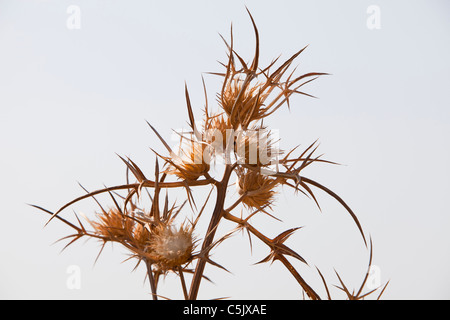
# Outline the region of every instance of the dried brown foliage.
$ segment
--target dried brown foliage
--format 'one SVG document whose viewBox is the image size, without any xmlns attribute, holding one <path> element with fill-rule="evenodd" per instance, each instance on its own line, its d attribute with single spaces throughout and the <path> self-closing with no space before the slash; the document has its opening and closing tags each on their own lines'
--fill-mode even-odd
<svg viewBox="0 0 450 320">
<path fill-rule="evenodd" d="M 366 238 L 360 223 L 352 210 L 336 193 L 314 180 L 303 175 L 303 170 L 314 163 L 332 163 L 315 154 L 317 147 L 315 142 L 295 157 L 296 147 L 285 154 L 276 148 L 276 142 L 270 137 L 262 144 L 252 132 L 268 131 L 262 122 L 284 105 L 290 107 L 290 97 L 294 94 L 310 95 L 302 91 L 302 87 L 326 73 L 314 72 L 297 75 L 290 68 L 295 59 L 304 51 L 306 46 L 278 65 L 278 59 L 261 69 L 259 65 L 259 33 L 253 18 L 249 12 L 256 39 L 255 53 L 249 64 L 235 51 L 232 31 L 229 42 L 224 40 L 228 50 L 227 61 L 222 64 L 224 71 L 212 73 L 223 78 L 223 85 L 217 96 L 219 110 L 211 115 L 207 97 L 200 132 L 195 121 L 188 91 L 186 86 L 185 94 L 191 132 L 186 135 L 180 135 L 180 152 L 173 151 L 153 126 L 149 125 L 167 149 L 168 155 L 156 154 L 154 180 L 149 179 L 132 160 L 121 158 L 136 181 L 105 188 L 90 192 L 71 201 L 54 212 L 35 206 L 51 215 L 50 220 L 59 219 L 75 232 L 63 238 L 70 240 L 67 246 L 82 238 L 96 238 L 104 244 L 115 241 L 128 249 L 139 265 L 142 261 L 146 265 L 153 298 L 157 299 L 158 280 L 161 275 L 172 272 L 179 276 L 185 299 L 196 299 L 207 263 L 226 269 L 210 259 L 210 250 L 228 239 L 231 233 L 215 240 L 218 224 L 225 219 L 236 224 L 235 230 L 242 230 L 255 237 L 268 247 L 271 253 L 259 263 L 280 261 L 292 275 L 308 298 L 315 300 L 322 298 L 303 278 L 287 257 L 306 263 L 302 256 L 284 243 L 298 228 L 290 228 L 273 238 L 267 236 L 249 222 L 250 218 L 261 212 L 273 216 L 270 212 L 280 186 L 286 186 L 311 198 L 317 203 L 313 188 L 320 189 L 335 199 L 348 211 L 360 233 L 363 243 L 367 246 Z M 86 219 L 93 230 L 88 230 L 76 215 L 77 223 L 73 223 L 60 215 L 62 211 L 77 202 L 91 197 L 98 203 L 101 210 L 94 219 Z M 174 205 L 170 206 L 167 192 L 162 204 L 160 192 L 164 189 L 169 190 L 180 187 L 186 191 L 186 202 L 178 207 Z M 210 219 L 208 229 L 202 232 L 196 228 L 214 189 L 216 197 L 213 210 L 206 215 Z M 199 211 L 192 192 L 193 188 L 208 185 L 213 188 Z M 367 274 L 359 290 L 350 291 L 336 272 L 342 290 L 348 299 L 362 299 L 372 292 L 361 294 L 367 279 Z M 231 206 L 225 209 L 224 204 L 229 192 L 230 179 L 235 176 L 239 199 Z M 221 177 L 210 176 L 211 160 L 219 158 L 225 159 L 225 168 Z M 194 221 L 188 221 L 186 213 L 181 224 L 175 219 L 184 209 L 186 203 L 199 213 Z M 104 210 L 95 196 L 109 193 L 114 204 L 112 208 Z M 139 208 L 138 203 L 147 193 L 152 202 L 148 210 Z M 235 209 L 242 204 L 250 212 L 245 218 L 234 213 Z M 317 271 L 323 282 L 329 299 L 331 299 L 329 288 L 321 272 Z M 261 155 L 266 155 L 269 160 L 279 159 L 275 167 L 268 161 L 262 161 Z M 191 286 L 186 285 L 184 273 L 192 273 Z M 164 168 L 160 171 L 158 158 L 164 162 Z M 372 259 L 372 242 L 370 242 L 370 267 Z M 124 196 L 117 195 L 119 191 L 127 192 Z M 195 240 L 203 232 L 203 239 Z M 251 147 L 256 153 L 251 154 Z"/>
</svg>

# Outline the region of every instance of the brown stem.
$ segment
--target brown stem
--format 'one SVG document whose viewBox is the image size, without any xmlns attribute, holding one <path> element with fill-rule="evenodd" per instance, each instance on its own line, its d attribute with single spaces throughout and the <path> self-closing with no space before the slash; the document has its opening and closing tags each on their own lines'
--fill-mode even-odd
<svg viewBox="0 0 450 320">
<path fill-rule="evenodd" d="M 209 251 L 215 235 L 216 230 L 222 216 L 228 183 L 229 179 L 234 168 L 235 167 L 231 165 L 227 165 L 225 169 L 224 175 L 222 181 L 215 184 L 217 188 L 217 195 L 216 204 L 211 218 L 210 223 L 205 236 L 205 239 L 202 245 L 201 254 L 195 270 L 190 289 L 189 300 L 196 300 L 198 294 L 200 283 L 202 279 L 208 256 Z"/>
<path fill-rule="evenodd" d="M 239 218 L 235 216 L 230 214 L 228 211 L 224 211 L 223 216 L 226 219 L 234 222 L 244 227 L 263 242 L 270 247 L 271 245 L 270 239 L 265 236 L 256 229 L 245 220 Z"/>
<path fill-rule="evenodd" d="M 145 261 L 147 268 L 147 274 L 149 279 L 151 291 L 152 291 L 152 296 L 153 300 L 158 300 L 156 290 L 157 290 L 151 266 L 151 263 L 147 260 L 145 260 Z"/>
<path fill-rule="evenodd" d="M 178 269 L 180 275 L 180 279 L 184 296 L 184 299 L 187 300 L 188 298 L 188 294 L 186 286 L 186 284 L 184 276 L 182 267 L 180 266 Z"/>
<path fill-rule="evenodd" d="M 161 188 L 176 188 L 190 186 L 202 186 L 217 183 L 213 178 L 193 181 L 189 181 L 163 182 L 156 183 L 156 182 L 150 180 L 146 180 L 140 183 L 128 184 L 110 187 L 94 191 L 79 197 L 69 202 L 64 205 L 53 214 L 47 222 L 46 225 L 55 217 L 62 211 L 66 208 L 81 200 L 103 193 L 108 192 L 119 190 L 130 189 L 136 189 L 143 187 L 155 188 L 157 184 Z"/>
<path fill-rule="evenodd" d="M 292 274 L 299 284 L 312 300 L 320 300 L 319 296 L 304 280 L 297 271 L 286 258 L 283 254 L 277 254 L 276 259 L 280 260 L 284 265 L 290 272 Z M 245 228 L 263 242 L 270 247 L 272 247 L 272 243 L 270 239 L 265 236 L 245 220 L 239 218 L 233 215 L 226 211 L 224 211 L 223 216 L 226 219 L 234 222 Z"/>
<path fill-rule="evenodd" d="M 287 259 L 284 255 L 280 254 L 278 256 L 277 254 L 277 259 L 282 262 L 285 267 L 287 268 L 297 281 L 312 301 L 313 300 L 321 300 L 319 296 L 305 281 L 300 275 L 297 271 Z"/>
</svg>

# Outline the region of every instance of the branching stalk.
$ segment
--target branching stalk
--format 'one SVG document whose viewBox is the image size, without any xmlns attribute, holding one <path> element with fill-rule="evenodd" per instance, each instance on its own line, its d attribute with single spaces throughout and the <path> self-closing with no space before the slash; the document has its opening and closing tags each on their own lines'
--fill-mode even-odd
<svg viewBox="0 0 450 320">
<path fill-rule="evenodd" d="M 190 300 L 196 300 L 204 270 L 207 260 L 209 254 L 210 246 L 213 241 L 219 223 L 222 216 L 228 183 L 231 175 L 233 171 L 233 166 L 228 164 L 225 168 L 224 176 L 220 182 L 216 184 L 217 194 L 216 203 L 210 222 L 209 226 L 206 233 L 204 243 L 203 241 L 201 252 L 201 256 L 197 264 L 194 274 L 190 290 L 189 297 Z"/>
<path fill-rule="evenodd" d="M 141 262 L 145 263 L 153 301 L 158 299 L 159 278 L 173 272 L 180 278 L 184 300 L 197 300 L 202 279 L 208 279 L 204 274 L 207 263 L 227 271 L 225 267 L 209 259 L 210 251 L 241 229 L 248 233 L 250 244 L 254 235 L 270 249 L 270 254 L 258 263 L 272 262 L 279 260 L 295 279 L 309 299 L 318 301 L 320 297 L 288 259 L 293 258 L 307 264 L 303 257 L 284 243 L 300 227 L 291 227 L 271 239 L 249 222 L 250 218 L 261 212 L 281 222 L 272 209 L 280 186 L 287 186 L 314 200 L 320 210 L 319 202 L 312 189 L 318 188 L 339 202 L 348 212 L 356 224 L 367 247 L 367 243 L 361 224 L 348 204 L 333 191 L 312 179 L 303 176 L 303 171 L 316 163 L 337 164 L 314 154 L 318 147 L 315 141 L 299 155 L 294 157 L 297 146 L 286 153 L 278 148 L 272 138 L 261 139 L 260 132 L 269 132 L 265 120 L 285 105 L 290 109 L 290 97 L 295 94 L 312 97 L 301 88 L 327 73 L 319 72 L 310 72 L 294 76 L 296 69 L 289 71 L 293 62 L 307 47 L 300 49 L 279 66 L 275 68 L 278 58 L 264 68 L 259 67 L 260 56 L 259 33 L 252 15 L 247 9 L 254 31 L 256 44 L 253 58 L 250 64 L 234 50 L 232 28 L 229 43 L 221 36 L 227 47 L 228 61 L 222 64 L 226 71 L 209 73 L 223 78 L 221 89 L 217 94 L 218 112 L 213 112 L 208 104 L 205 84 L 202 77 L 205 99 L 205 116 L 202 126 L 197 126 L 188 89 L 185 83 L 185 93 L 190 129 L 186 136 L 180 133 L 179 153 L 175 152 L 151 124 L 146 122 L 167 150 L 168 156 L 153 151 L 156 155 L 154 180 L 148 179 L 142 170 L 129 158 L 119 156 L 127 168 L 126 183 L 89 192 L 82 187 L 87 193 L 65 204 L 54 213 L 39 206 L 34 207 L 50 215 L 47 224 L 54 218 L 72 229 L 72 233 L 60 239 L 70 241 L 62 250 L 82 238 L 94 238 L 102 243 L 100 254 L 107 243 L 118 243 L 131 252 L 130 258 L 137 259 L 136 268 Z M 63 210 L 85 199 L 94 199 L 101 211 L 92 219 L 85 217 L 91 228 L 87 228 L 75 213 L 76 223 L 60 215 Z M 367 274 L 360 288 L 356 293 L 349 290 L 336 272 L 341 288 L 349 300 L 362 299 L 375 291 L 361 292 L 367 280 Z M 229 208 L 224 208 L 231 176 L 234 172 L 236 177 L 235 185 L 239 197 Z M 180 205 L 170 204 L 168 194 L 172 188 L 184 188 L 187 199 Z M 215 241 L 216 233 L 222 218 L 235 223 L 237 227 Z M 197 207 L 193 189 L 210 185 L 211 190 L 202 206 Z M 211 169 L 218 158 L 225 160 L 225 168 L 221 180 L 216 180 Z M 209 217 L 209 224 L 200 245 L 197 221 Z M 113 205 L 109 207 L 100 204 L 95 196 L 109 193 Z M 205 209 L 213 189 L 217 189 L 214 208 L 210 215 Z M 196 219 L 189 219 L 183 208 L 186 202 L 197 215 Z M 240 218 L 231 213 L 240 206 L 251 213 L 244 218 L 242 212 Z M 317 269 L 327 291 L 327 298 L 332 298 L 323 274 Z M 193 274 L 190 286 L 186 284 L 185 273 Z M 276 171 L 269 163 L 283 155 L 276 164 Z M 372 242 L 370 242 L 369 268 L 372 261 Z M 151 203 L 150 211 L 144 199 L 147 194 Z M 160 199 L 162 189 L 166 189 L 165 200 Z M 185 220 L 180 223 L 175 219 L 183 215 Z M 136 183 L 130 183 L 130 176 L 135 178 Z M 158 158 L 165 162 L 160 168 Z"/>
</svg>

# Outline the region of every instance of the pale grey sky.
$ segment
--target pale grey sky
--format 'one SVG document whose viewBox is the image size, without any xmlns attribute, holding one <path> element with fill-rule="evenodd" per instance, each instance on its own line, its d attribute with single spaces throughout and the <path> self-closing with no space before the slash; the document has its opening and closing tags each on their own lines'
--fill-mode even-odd
<svg viewBox="0 0 450 320">
<path fill-rule="evenodd" d="M 53 242 L 69 231 L 55 221 L 43 229 L 48 217 L 25 204 L 32 203 L 53 210 L 82 193 L 77 181 L 91 190 L 124 182 L 125 167 L 115 153 L 129 156 L 147 172 L 152 173 L 154 157 L 149 147 L 164 151 L 144 120 L 150 121 L 166 137 L 170 137 L 172 128 L 186 127 L 187 116 L 184 99 L 184 81 L 188 84 L 196 115 L 200 117 L 203 105 L 202 72 L 221 70 L 217 60 L 224 61 L 226 49 L 218 34 L 228 37 L 232 22 L 236 50 L 249 60 L 253 52 L 254 34 L 244 5 L 251 10 L 259 29 L 261 40 L 261 63 L 267 63 L 280 54 L 285 58 L 309 44 L 298 60 L 298 72 L 320 71 L 333 74 L 308 84 L 307 92 L 320 98 L 297 97 L 293 99 L 290 113 L 286 108 L 277 112 L 268 123 L 275 129 L 279 129 L 282 148 L 288 149 L 300 144 L 305 147 L 319 137 L 319 152 L 344 166 L 317 165 L 304 174 L 334 189 L 355 210 L 367 234 L 374 240 L 374 264 L 379 268 L 381 284 L 390 280 L 384 299 L 450 299 L 450 212 L 448 204 L 450 189 L 450 59 L 450 6 L 448 1 L 188 1 L 16 1 L 0 0 L 0 193 L 2 199 L 0 245 L 0 297 L 4 299 L 90 299 L 149 299 L 148 284 L 143 284 L 145 269 L 132 272 L 133 262 L 121 263 L 126 257 L 120 247 L 106 248 L 95 266 L 93 262 L 101 245 L 93 241 L 81 242 L 59 254 L 63 244 Z M 338 284 L 333 267 L 353 286 L 357 286 L 364 275 L 368 257 L 357 230 L 343 208 L 325 194 L 316 191 L 324 212 L 319 212 L 312 201 L 285 188 L 280 195 L 274 211 L 283 224 L 265 217 L 256 218 L 253 223 L 272 236 L 290 227 L 305 226 L 289 239 L 289 244 L 310 262 L 310 266 L 295 264 L 321 295 L 326 295 L 314 267 L 318 266 L 331 283 Z M 229 267 L 233 275 L 209 266 L 206 271 L 215 284 L 202 283 L 199 298 L 232 297 L 238 299 L 296 299 L 302 296 L 288 272 L 278 265 L 251 265 L 265 257 L 268 251 L 255 240 L 251 257 L 247 238 L 238 235 L 214 251 L 214 260 Z M 68 269 L 73 264 L 81 269 L 81 289 L 67 288 Z M 168 275 L 160 294 L 180 298 L 177 279 Z M 80 7 L 80 29 L 69 30 L 67 26 L 69 5 Z M 370 30 L 367 26 L 369 5 L 380 7 L 380 29 Z M 205 74 L 211 104 L 220 85 L 217 78 Z M 89 215 L 96 207 L 88 200 L 75 208 Z M 233 227 L 225 223 L 222 232 Z"/>
</svg>

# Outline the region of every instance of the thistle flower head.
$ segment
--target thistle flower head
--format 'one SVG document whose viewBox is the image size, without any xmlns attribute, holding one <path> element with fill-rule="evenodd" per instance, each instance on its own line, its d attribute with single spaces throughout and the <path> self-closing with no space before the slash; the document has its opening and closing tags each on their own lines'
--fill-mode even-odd
<svg viewBox="0 0 450 320">
<path fill-rule="evenodd" d="M 233 128 L 231 124 L 230 119 L 222 113 L 209 117 L 208 115 L 205 121 L 205 126 L 204 135 L 206 140 L 216 153 L 221 153 L 225 151 L 227 147 L 227 138 L 230 132 Z"/>
<path fill-rule="evenodd" d="M 236 129 L 240 126 L 246 130 L 251 122 L 263 118 L 264 115 L 261 108 L 268 93 L 262 93 L 263 87 L 263 83 L 255 84 L 251 86 L 245 85 L 244 81 L 238 78 L 231 78 L 227 83 L 223 90 L 219 103 L 221 107 L 225 112 L 227 114 L 234 129 Z"/>
<path fill-rule="evenodd" d="M 278 184 L 278 180 L 271 177 L 252 170 L 245 169 L 241 169 L 237 171 L 238 176 L 237 185 L 237 190 L 240 196 L 243 196 L 242 201 L 247 207 L 260 208 L 271 205 L 273 201 L 274 196 L 276 193 L 275 189 Z"/>
<path fill-rule="evenodd" d="M 142 250 L 146 250 L 145 249 L 148 245 L 150 237 L 150 232 L 148 228 L 143 224 L 137 222 L 133 230 L 133 242 L 136 246 L 138 248 Z"/>
<path fill-rule="evenodd" d="M 149 218 L 148 213 L 143 213 L 147 218 L 142 220 L 142 216 L 132 214 L 132 216 L 123 214 L 119 209 L 114 208 L 97 215 L 98 220 L 94 221 L 88 220 L 94 229 L 93 235 L 100 237 L 105 243 L 108 241 L 119 242 L 133 252 L 133 256 L 139 259 L 145 259 L 156 265 L 158 269 L 164 272 L 175 269 L 183 265 L 191 260 L 194 247 L 193 231 L 193 227 L 187 227 L 183 224 L 178 229 L 174 224 L 174 218 L 170 211 L 166 219 L 161 219 L 157 222 L 153 221 Z"/>
<path fill-rule="evenodd" d="M 273 138 L 270 131 L 262 127 L 256 127 L 252 129 L 238 131 L 235 139 L 234 150 L 240 163 L 256 167 L 262 167 L 267 166 L 277 159 L 281 152 L 276 146 L 276 142 Z"/>
<path fill-rule="evenodd" d="M 177 229 L 176 227 L 169 225 L 161 224 L 155 227 L 150 237 L 149 246 L 149 251 L 156 257 L 155 262 L 161 270 L 165 271 L 168 270 L 172 270 L 179 266 L 181 266 L 190 261 L 194 247 L 194 243 L 191 229 L 183 226 Z"/>
<path fill-rule="evenodd" d="M 186 180 L 196 180 L 210 170 L 209 160 L 205 151 L 207 144 L 187 138 L 183 137 L 179 149 L 178 155 L 174 155 L 170 158 L 165 158 L 168 163 L 168 167 L 165 172 L 166 173 L 175 175 L 181 179 Z"/>
<path fill-rule="evenodd" d="M 97 215 L 98 221 L 89 221 L 93 228 L 96 234 L 102 236 L 104 239 L 112 241 L 120 241 L 129 238 L 132 233 L 134 222 L 122 214 L 119 209 L 115 208 L 111 208 L 106 212 Z"/>
</svg>

